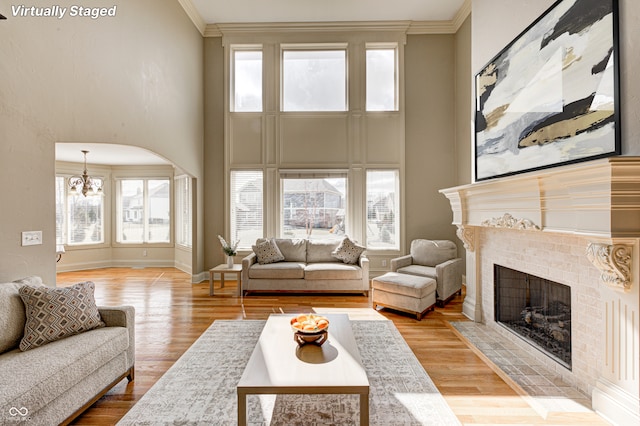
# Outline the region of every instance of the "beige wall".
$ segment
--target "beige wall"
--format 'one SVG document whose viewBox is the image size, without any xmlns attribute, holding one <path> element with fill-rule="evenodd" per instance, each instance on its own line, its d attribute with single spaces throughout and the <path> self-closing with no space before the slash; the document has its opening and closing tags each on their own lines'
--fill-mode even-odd
<svg viewBox="0 0 640 426">
<path fill-rule="evenodd" d="M 453 35 L 410 35 L 405 48 L 406 106 L 405 177 L 406 238 L 407 250 L 411 240 L 416 238 L 447 239 L 458 242 L 455 236 L 455 227 L 451 225 L 452 215 L 448 200 L 437 191 L 457 184 L 457 164 L 455 144 L 455 57 L 454 53 L 455 39 Z"/>
<path fill-rule="evenodd" d="M 204 87 L 205 99 L 204 106 L 205 126 L 204 160 L 205 164 L 204 183 L 205 188 L 204 207 L 204 263 L 206 269 L 211 268 L 223 262 L 224 258 L 217 235 L 226 235 L 224 224 L 225 205 L 224 200 L 225 175 L 224 152 L 224 54 L 221 37 L 204 39 Z"/>
<path fill-rule="evenodd" d="M 475 107 L 473 74 L 471 70 L 471 19 L 469 15 L 455 35 L 455 130 L 457 170 L 457 185 L 468 184 L 472 182 L 472 166 L 473 146 L 472 123 Z"/>
<path fill-rule="evenodd" d="M 54 146 L 56 142 L 93 142 L 137 145 L 158 153 L 198 179 L 203 177 L 202 149 L 203 129 L 202 38 L 177 2 L 170 0 L 113 1 L 118 7 L 116 17 L 96 20 L 66 17 L 60 20 L 53 18 L 10 17 L 0 23 L 0 76 L 0 139 L 4 156 L 0 156 L 0 178 L 3 199 L 7 200 L 0 216 L 0 258 L 4 259 L 0 273 L 0 279 L 13 279 L 25 274 L 40 274 L 47 283 L 55 283 Z M 43 230 L 43 245 L 20 247 L 20 231 Z M 4 15 L 10 13 L 13 2 L 1 0 L 0 7 Z M 75 3 L 61 0 L 57 5 L 68 6 Z"/>
</svg>

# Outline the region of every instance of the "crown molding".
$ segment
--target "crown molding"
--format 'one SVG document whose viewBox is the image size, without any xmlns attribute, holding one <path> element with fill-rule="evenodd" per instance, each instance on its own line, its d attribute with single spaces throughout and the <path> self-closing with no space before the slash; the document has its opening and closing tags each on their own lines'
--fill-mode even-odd
<svg viewBox="0 0 640 426">
<path fill-rule="evenodd" d="M 207 36 L 205 35 L 207 24 L 201 16 L 199 12 L 193 4 L 191 0 L 177 0 L 182 7 L 185 12 L 191 20 L 200 33 L 204 36 Z"/>
<path fill-rule="evenodd" d="M 325 33 L 365 31 L 378 32 L 398 32 L 407 33 L 412 21 L 346 21 L 344 22 L 297 22 L 275 23 L 237 23 L 215 24 L 208 24 L 204 35 L 211 34 L 210 36 L 259 33 L 259 34 L 284 33 Z"/>
<path fill-rule="evenodd" d="M 472 9 L 470 0 L 465 1 L 452 20 L 448 21 L 363 21 L 341 22 L 309 22 L 287 23 L 242 23 L 220 24 L 207 24 L 201 16 L 191 0 L 177 0 L 181 5 L 200 33 L 205 37 L 221 37 L 226 34 L 253 33 L 296 33 L 327 32 L 382 31 L 401 31 L 407 34 L 455 34 L 470 14 Z"/>
<path fill-rule="evenodd" d="M 467 17 L 471 15 L 472 8 L 472 4 L 471 0 L 465 0 L 463 4 L 458 11 L 451 22 L 454 28 L 454 33 L 458 31 L 467 18 Z"/>
</svg>

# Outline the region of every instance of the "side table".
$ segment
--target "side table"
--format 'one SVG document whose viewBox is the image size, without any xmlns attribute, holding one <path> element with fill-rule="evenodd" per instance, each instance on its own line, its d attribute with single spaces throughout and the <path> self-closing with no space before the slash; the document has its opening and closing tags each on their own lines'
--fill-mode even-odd
<svg viewBox="0 0 640 426">
<path fill-rule="evenodd" d="M 238 295 L 240 295 L 242 291 L 241 286 L 241 280 L 242 264 L 234 264 L 232 268 L 228 268 L 227 264 L 221 264 L 209 270 L 209 292 L 210 296 L 214 296 L 214 274 L 219 272 L 221 283 L 221 288 L 224 288 L 225 279 L 224 276 L 225 273 L 235 273 L 237 278 L 238 288 Z"/>
</svg>

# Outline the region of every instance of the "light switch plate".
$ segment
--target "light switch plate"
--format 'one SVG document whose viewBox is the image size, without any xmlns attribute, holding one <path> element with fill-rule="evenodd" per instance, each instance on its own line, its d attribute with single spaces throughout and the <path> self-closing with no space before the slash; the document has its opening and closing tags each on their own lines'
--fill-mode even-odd
<svg viewBox="0 0 640 426">
<path fill-rule="evenodd" d="M 22 246 L 39 245 L 43 244 L 42 243 L 42 231 L 26 231 L 22 232 Z"/>
</svg>

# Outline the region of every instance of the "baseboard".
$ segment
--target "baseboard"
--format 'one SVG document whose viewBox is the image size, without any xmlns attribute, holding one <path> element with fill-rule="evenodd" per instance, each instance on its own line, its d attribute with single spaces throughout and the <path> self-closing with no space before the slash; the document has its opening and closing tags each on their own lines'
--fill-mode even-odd
<svg viewBox="0 0 640 426">
<path fill-rule="evenodd" d="M 636 398 L 618 386 L 604 379 L 599 379 L 592 393 L 592 408 L 599 414 L 615 425 L 636 425 L 640 424 L 640 400 Z"/>
</svg>

